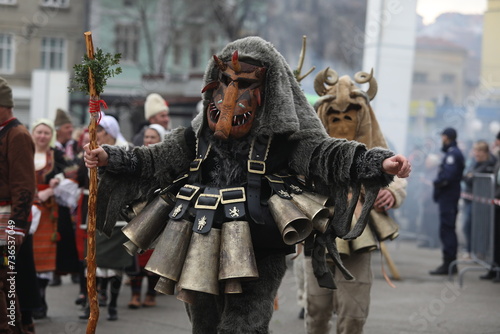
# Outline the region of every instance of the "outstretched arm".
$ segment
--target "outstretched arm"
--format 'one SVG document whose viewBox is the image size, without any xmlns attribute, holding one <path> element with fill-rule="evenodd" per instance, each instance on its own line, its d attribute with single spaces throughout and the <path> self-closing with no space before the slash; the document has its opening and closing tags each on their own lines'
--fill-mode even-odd
<svg viewBox="0 0 500 334">
<path fill-rule="evenodd" d="M 382 169 L 385 173 L 398 176 L 400 178 L 405 178 L 409 176 L 411 171 L 411 165 L 407 159 L 403 155 L 399 154 L 386 159 L 382 162 Z"/>
</svg>

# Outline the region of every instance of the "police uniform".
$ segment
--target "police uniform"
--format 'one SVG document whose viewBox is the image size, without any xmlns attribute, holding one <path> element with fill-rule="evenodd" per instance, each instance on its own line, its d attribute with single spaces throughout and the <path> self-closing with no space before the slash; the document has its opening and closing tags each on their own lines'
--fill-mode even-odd
<svg viewBox="0 0 500 334">
<path fill-rule="evenodd" d="M 456 141 L 453 141 L 449 144 L 444 146 L 443 150 L 445 154 L 439 167 L 437 177 L 434 181 L 434 190 L 433 197 L 434 201 L 438 203 L 440 223 L 440 238 L 442 243 L 443 259 L 443 269 L 446 269 L 444 273 L 440 268 L 430 274 L 439 274 L 438 271 L 444 274 L 448 272 L 447 269 L 450 263 L 456 259 L 458 243 L 455 229 L 458 210 L 458 202 L 460 198 L 461 188 L 460 184 L 465 165 L 463 154 L 457 146 Z"/>
</svg>

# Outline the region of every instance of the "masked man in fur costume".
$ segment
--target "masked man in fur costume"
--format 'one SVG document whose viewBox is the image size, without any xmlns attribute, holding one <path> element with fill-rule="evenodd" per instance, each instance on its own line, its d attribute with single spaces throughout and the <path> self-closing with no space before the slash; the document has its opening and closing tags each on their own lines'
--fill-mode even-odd
<svg viewBox="0 0 500 334">
<path fill-rule="evenodd" d="M 377 240 L 393 239 L 397 236 L 398 226 L 387 213 L 388 209 L 400 207 L 406 196 L 406 180 L 396 177 L 394 181 L 386 188 L 380 190 L 368 220 L 368 224 L 360 237 L 350 241 L 337 239 L 337 247 L 342 255 L 342 261 L 345 266 L 354 276 L 356 280 L 347 280 L 339 273 L 335 275 L 336 291 L 319 287 L 314 275 L 310 257 L 306 257 L 304 263 L 306 283 L 306 306 L 305 319 L 306 333 L 311 334 L 330 333 L 332 325 L 332 313 L 336 312 L 336 334 L 361 334 L 368 315 L 370 300 L 370 291 L 372 283 L 371 260 L 371 251 L 377 249 Z M 331 69 L 327 68 L 316 75 L 314 87 L 320 97 L 314 106 L 328 134 L 332 137 L 358 141 L 365 144 L 367 148 L 380 147 L 388 147 L 370 104 L 377 91 L 377 85 L 372 73 L 359 72 L 354 76 L 357 84 L 369 82 L 370 86 L 367 93 L 357 87 L 349 76 L 338 77 L 337 73 Z M 359 216 L 363 200 L 361 195 L 354 216 Z"/>
<path fill-rule="evenodd" d="M 362 218 L 351 231 L 350 225 L 355 206 L 348 198 L 350 188 L 357 200 L 362 186 L 366 189 L 367 206 L 361 214 L 366 216 L 374 202 L 379 189 L 388 185 L 395 175 L 407 178 L 411 168 L 406 158 L 384 149 L 367 150 L 363 144 L 329 137 L 313 109 L 309 105 L 286 61 L 271 44 L 257 37 L 248 37 L 230 43 L 209 63 L 204 76 L 205 86 L 202 91 L 204 104 L 203 112 L 197 115 L 189 128 L 177 128 L 167 135 L 163 143 L 153 146 L 136 148 L 130 152 L 115 147 L 103 146 L 91 151 L 85 147 L 85 159 L 87 167 L 101 167 L 98 193 L 97 228 L 107 233 L 118 217 L 121 209 L 128 204 L 138 200 L 152 198 L 156 189 L 167 187 L 181 175 L 188 173 L 188 182 L 179 192 L 186 191 L 189 196 L 177 196 L 176 208 L 170 214 L 169 224 L 180 216 L 186 221 L 193 221 L 193 238 L 199 234 L 209 236 L 235 217 L 242 221 L 248 221 L 259 278 L 241 281 L 242 293 L 207 293 L 203 291 L 190 291 L 193 297 L 186 306 L 195 334 L 223 333 L 267 333 L 273 310 L 273 302 L 286 269 L 285 255 L 294 251 L 294 246 L 285 243 L 270 211 L 267 200 L 274 193 L 289 198 L 285 183 L 274 180 L 302 174 L 309 183 L 315 185 L 315 191 L 335 198 L 335 211 L 327 230 L 319 239 L 334 252 L 330 238 L 338 236 L 349 238 L 356 237 L 365 226 Z M 232 194 L 231 205 L 220 204 L 228 194 Z M 318 277 L 327 274 L 323 267 L 318 267 Z M 191 196 L 196 190 L 199 194 L 195 205 Z M 180 284 L 182 273 L 179 281 L 182 291 L 190 289 Z M 206 277 L 197 277 L 198 282 Z"/>
</svg>

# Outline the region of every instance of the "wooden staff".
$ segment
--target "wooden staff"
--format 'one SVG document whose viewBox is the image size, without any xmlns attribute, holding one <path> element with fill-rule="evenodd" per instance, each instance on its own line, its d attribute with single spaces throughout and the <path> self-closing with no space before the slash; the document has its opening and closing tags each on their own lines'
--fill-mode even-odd
<svg viewBox="0 0 500 334">
<path fill-rule="evenodd" d="M 87 325 L 87 334 L 94 334 L 99 316 L 99 309 L 97 296 L 96 279 L 96 243 L 95 239 L 96 235 L 96 213 L 97 191 L 97 167 L 90 168 L 89 196 L 88 203 L 87 258 L 87 290 L 90 309 L 90 314 Z M 96 138 L 97 126 L 100 115 L 99 104 L 99 96 L 96 90 L 94 77 L 90 67 L 88 80 L 89 86 L 89 102 L 91 117 L 90 115 L 89 133 L 90 141 L 89 146 L 91 150 L 97 148 L 97 142 Z M 94 59 L 94 50 L 91 32 L 84 32 L 88 59 Z M 95 106 L 97 103 L 97 109 Z"/>
<path fill-rule="evenodd" d="M 386 261 L 390 271 L 393 279 L 396 280 L 401 280 L 401 277 L 399 272 L 388 251 L 386 246 L 384 242 L 380 242 L 380 249 L 381 253 Z"/>
</svg>

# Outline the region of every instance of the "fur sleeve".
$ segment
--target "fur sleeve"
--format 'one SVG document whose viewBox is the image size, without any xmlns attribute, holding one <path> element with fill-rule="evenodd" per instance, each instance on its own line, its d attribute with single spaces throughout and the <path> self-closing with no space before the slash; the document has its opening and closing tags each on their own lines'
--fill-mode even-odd
<svg viewBox="0 0 500 334">
<path fill-rule="evenodd" d="M 190 162 L 194 156 L 194 149 L 188 146 L 185 139 L 186 129 L 178 128 L 168 134 L 162 143 L 146 147 L 136 147 L 131 151 L 127 151 L 121 148 L 108 146 L 103 147 L 109 155 L 108 166 L 100 171 L 100 178 L 98 186 L 97 217 L 97 229 L 109 236 L 113 227 L 120 216 L 121 211 L 130 203 L 141 200 L 149 200 L 156 189 L 163 188 L 167 186 L 189 167 Z"/>
</svg>

